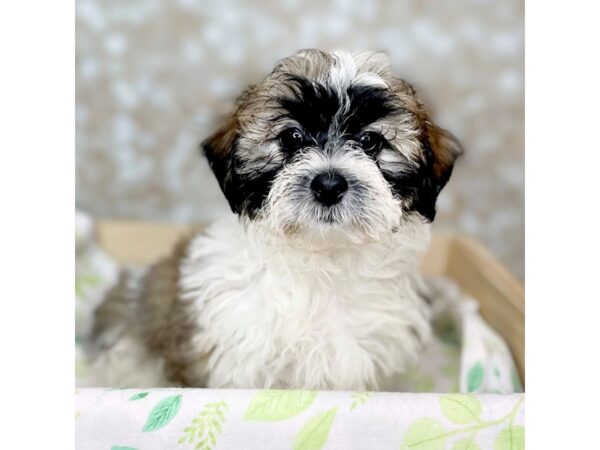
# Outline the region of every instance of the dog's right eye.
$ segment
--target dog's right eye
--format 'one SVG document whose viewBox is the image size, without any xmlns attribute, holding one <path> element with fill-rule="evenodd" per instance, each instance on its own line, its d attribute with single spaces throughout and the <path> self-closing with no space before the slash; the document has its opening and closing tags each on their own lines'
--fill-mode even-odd
<svg viewBox="0 0 600 450">
<path fill-rule="evenodd" d="M 292 128 L 285 130 L 280 134 L 279 139 L 283 147 L 288 150 L 296 150 L 300 148 L 304 141 L 304 136 L 302 132 L 297 128 Z"/>
<path fill-rule="evenodd" d="M 362 147 L 365 151 L 373 153 L 381 149 L 384 139 L 380 134 L 373 132 L 368 131 L 364 133 L 359 137 L 359 141 Z"/>
</svg>

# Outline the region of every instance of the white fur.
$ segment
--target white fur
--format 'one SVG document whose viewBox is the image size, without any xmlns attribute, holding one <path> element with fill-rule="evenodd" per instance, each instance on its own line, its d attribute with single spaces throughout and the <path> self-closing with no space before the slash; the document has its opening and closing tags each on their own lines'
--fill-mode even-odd
<svg viewBox="0 0 600 450">
<path fill-rule="evenodd" d="M 420 339 L 427 339 L 429 332 L 428 311 L 416 292 L 418 262 L 427 245 L 429 234 L 428 226 L 419 222 L 408 221 L 385 241 L 333 249 L 322 240 L 320 250 L 299 239 L 294 247 L 289 240 L 270 236 L 261 224 L 249 223 L 243 229 L 235 220 L 215 224 L 191 243 L 188 259 L 183 263 L 181 287 L 187 298 L 193 299 L 198 310 L 202 332 L 195 341 L 195 345 L 209 349 L 215 347 L 207 366 L 208 388 L 238 387 L 256 388 L 273 387 L 304 387 L 316 389 L 381 389 L 385 380 L 405 370 L 416 358 L 420 350 Z"/>
<path fill-rule="evenodd" d="M 249 222 L 243 225 L 233 218 L 215 223 L 191 242 L 186 259 L 182 262 L 180 287 L 184 298 L 192 301 L 199 317 L 199 332 L 191 339 L 196 350 L 212 351 L 208 363 L 200 368 L 209 388 L 241 387 L 249 388 L 374 389 L 391 388 L 389 380 L 413 363 L 429 335 L 428 309 L 417 293 L 418 265 L 429 239 L 429 226 L 417 220 L 404 220 L 396 233 L 390 233 L 387 240 L 340 247 L 325 240 L 315 240 L 308 246 L 304 239 L 284 239 L 269 232 L 264 223 Z M 166 385 L 160 359 L 148 355 L 133 332 L 124 335 L 110 351 L 97 359 L 93 369 L 104 374 L 104 384 L 139 386 Z"/>
<path fill-rule="evenodd" d="M 389 85 L 379 74 L 368 71 L 359 73 L 361 66 L 366 62 L 364 57 L 360 54 L 356 55 L 345 51 L 335 51 L 330 54 L 334 58 L 334 63 L 330 69 L 327 84 L 337 89 L 339 93 L 343 95 L 346 89 L 351 85 L 369 85 L 387 88 Z"/>
</svg>

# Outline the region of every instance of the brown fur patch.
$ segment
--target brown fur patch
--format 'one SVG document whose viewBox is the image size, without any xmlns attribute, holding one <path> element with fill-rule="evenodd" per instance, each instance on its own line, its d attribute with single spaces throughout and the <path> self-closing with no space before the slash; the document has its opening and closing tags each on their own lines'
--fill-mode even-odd
<svg viewBox="0 0 600 450">
<path fill-rule="evenodd" d="M 422 138 L 428 145 L 431 150 L 433 159 L 433 174 L 437 181 L 442 183 L 442 187 L 450 176 L 453 165 L 457 158 L 463 153 L 463 149 L 458 140 L 451 133 L 435 124 L 431 119 L 429 111 L 419 98 L 413 86 L 409 83 L 400 79 L 394 78 L 392 81 L 392 89 L 405 105 L 408 110 L 414 114 L 417 119 L 422 134 Z"/>
<path fill-rule="evenodd" d="M 238 125 L 237 114 L 233 114 L 228 117 L 223 125 L 211 136 L 203 142 L 203 145 L 209 147 L 215 157 L 224 158 L 230 150 L 233 143 Z"/>
<path fill-rule="evenodd" d="M 445 180 L 449 177 L 451 170 L 456 159 L 463 153 L 463 149 L 458 141 L 451 133 L 427 120 L 425 126 L 425 135 L 428 140 L 434 157 L 433 164 L 433 171 L 434 175 L 438 181 Z"/>
<path fill-rule="evenodd" d="M 180 268 L 182 260 L 186 258 L 186 253 L 193 235 L 191 235 L 180 240 L 171 255 L 152 266 L 146 278 L 146 283 L 141 294 L 143 301 L 140 322 L 143 328 L 144 339 L 149 347 L 161 355 L 165 361 L 165 374 L 171 380 L 185 386 L 202 386 L 206 383 L 203 377 L 203 362 L 210 356 L 210 352 L 201 353 L 192 340 L 192 336 L 199 334 L 199 327 L 195 310 L 191 305 L 193 301 L 186 299 L 181 295 L 180 286 Z"/>
<path fill-rule="evenodd" d="M 110 342 L 102 341 L 103 332 L 121 324 L 120 334 L 126 333 L 136 335 L 150 350 L 163 358 L 165 362 L 165 374 L 168 379 L 183 386 L 203 386 L 205 382 L 202 376 L 205 359 L 209 357 L 210 352 L 200 353 L 193 343 L 191 338 L 199 333 L 197 318 L 189 300 L 182 298 L 180 287 L 180 265 L 186 254 L 191 239 L 199 229 L 196 229 L 178 242 L 170 256 L 163 258 L 149 268 L 148 272 L 142 278 L 139 286 L 132 289 L 128 286 L 128 273 L 122 274 L 117 285 L 108 293 L 105 300 L 95 312 L 95 325 L 92 338 L 105 347 L 109 346 L 119 338 L 114 335 Z"/>
</svg>

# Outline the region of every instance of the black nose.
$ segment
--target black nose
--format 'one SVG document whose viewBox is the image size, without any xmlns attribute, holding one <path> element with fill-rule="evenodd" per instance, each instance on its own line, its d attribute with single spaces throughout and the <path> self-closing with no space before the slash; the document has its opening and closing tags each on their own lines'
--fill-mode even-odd
<svg viewBox="0 0 600 450">
<path fill-rule="evenodd" d="M 317 200 L 321 203 L 327 206 L 331 206 L 339 202 L 348 188 L 348 184 L 345 178 L 337 172 L 325 172 L 316 176 L 311 183 L 311 188 Z"/>
</svg>

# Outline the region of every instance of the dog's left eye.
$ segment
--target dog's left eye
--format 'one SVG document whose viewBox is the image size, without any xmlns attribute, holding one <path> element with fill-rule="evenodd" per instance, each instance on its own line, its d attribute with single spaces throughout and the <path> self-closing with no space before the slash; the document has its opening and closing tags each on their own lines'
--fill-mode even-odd
<svg viewBox="0 0 600 450">
<path fill-rule="evenodd" d="M 300 148 L 304 141 L 304 136 L 302 132 L 297 128 L 290 128 L 282 132 L 279 137 L 281 143 L 286 149 L 290 150 L 294 150 Z"/>
<path fill-rule="evenodd" d="M 371 152 L 379 150 L 382 146 L 383 142 L 383 137 L 379 134 L 375 132 L 368 131 L 360 135 L 359 140 L 361 146 L 363 150 Z"/>
</svg>

